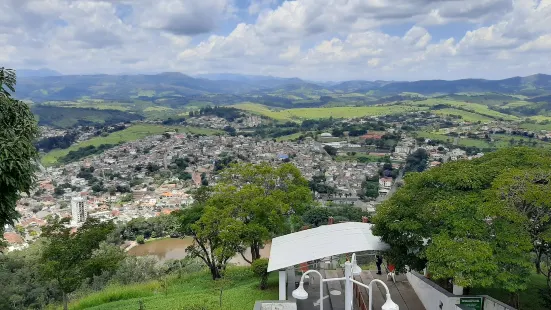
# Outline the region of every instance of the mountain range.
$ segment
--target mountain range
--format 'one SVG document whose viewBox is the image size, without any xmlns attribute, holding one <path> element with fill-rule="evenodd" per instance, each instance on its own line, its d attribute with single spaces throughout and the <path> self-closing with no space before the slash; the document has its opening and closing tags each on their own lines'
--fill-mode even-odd
<svg viewBox="0 0 551 310">
<path fill-rule="evenodd" d="M 484 93 L 488 92 L 521 95 L 530 97 L 551 95 L 551 75 L 540 74 L 524 77 L 516 77 L 500 80 L 470 79 L 452 80 L 391 81 L 366 81 L 358 80 L 335 83 L 321 83 L 292 78 L 230 74 L 216 74 L 202 75 L 194 77 L 180 73 L 169 72 L 152 75 L 63 75 L 48 69 L 39 70 L 19 70 L 16 97 L 23 99 L 39 102 L 55 100 L 76 100 L 83 98 L 114 100 L 126 100 L 133 99 L 156 100 L 162 98 L 176 99 L 181 97 L 209 95 L 284 96 L 294 95 L 305 99 L 317 96 L 337 95 L 349 93 L 355 93 L 377 98 L 405 93 L 411 93 L 428 96 L 457 93 Z"/>
</svg>

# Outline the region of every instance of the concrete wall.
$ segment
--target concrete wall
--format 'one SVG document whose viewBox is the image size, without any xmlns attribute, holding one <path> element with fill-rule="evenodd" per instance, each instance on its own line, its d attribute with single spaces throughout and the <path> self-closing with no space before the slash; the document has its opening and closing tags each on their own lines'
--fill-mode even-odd
<svg viewBox="0 0 551 310">
<path fill-rule="evenodd" d="M 489 296 L 485 295 L 484 296 L 484 305 L 483 309 L 486 310 L 514 310 L 516 309 L 512 307 L 493 298 Z"/>
<path fill-rule="evenodd" d="M 412 287 L 427 310 L 456 310 L 462 307 L 458 305 L 461 297 L 473 297 L 471 296 L 458 296 L 450 293 L 422 275 L 415 272 L 407 272 L 407 278 Z M 516 309 L 493 298 L 486 295 L 482 295 L 484 302 L 483 310 L 516 310 Z"/>
<path fill-rule="evenodd" d="M 451 294 L 423 276 L 415 272 L 408 272 L 407 275 L 408 280 L 411 285 L 426 309 L 427 310 L 456 310 L 456 306 L 459 302 L 460 297 Z"/>
</svg>

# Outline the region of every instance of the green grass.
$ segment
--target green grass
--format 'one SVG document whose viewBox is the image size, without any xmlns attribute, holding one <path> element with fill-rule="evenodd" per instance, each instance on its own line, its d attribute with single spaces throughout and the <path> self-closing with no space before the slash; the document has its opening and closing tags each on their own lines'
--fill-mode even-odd
<svg viewBox="0 0 551 310">
<path fill-rule="evenodd" d="M 530 140 L 530 139 L 526 137 L 516 136 L 501 134 L 494 134 L 490 137 L 495 140 L 491 142 L 481 139 L 463 138 L 459 138 L 456 144 L 456 137 L 449 136 L 441 134 L 435 132 L 423 131 L 416 131 L 418 137 L 428 138 L 428 139 L 444 141 L 449 141 L 453 144 L 458 146 L 471 147 L 477 147 L 482 149 L 487 148 L 502 148 L 511 146 L 509 142 L 511 138 L 515 140 L 515 145 L 518 145 L 518 143 L 522 138 L 526 145 L 532 146 L 529 142 L 533 141 L 537 142 L 536 147 L 551 148 L 551 143 L 545 142 L 535 139 Z"/>
<path fill-rule="evenodd" d="M 426 106 L 432 106 L 440 104 L 448 105 L 453 108 L 459 108 L 467 110 L 471 112 L 492 118 L 508 120 L 517 120 L 518 117 L 511 115 L 492 110 L 487 106 L 482 104 L 453 100 L 448 99 L 444 98 L 432 98 L 424 100 L 408 103 L 408 105 L 419 106 L 417 105 Z"/>
<path fill-rule="evenodd" d="M 484 115 L 472 112 L 469 112 L 462 110 L 451 108 L 444 108 L 446 109 L 442 109 L 433 111 L 435 114 L 442 115 L 455 115 L 459 116 L 464 120 L 468 122 L 475 122 L 479 121 L 484 122 L 488 122 L 493 121 L 493 119 Z"/>
<path fill-rule="evenodd" d="M 551 116 L 548 116 L 539 115 L 535 116 L 529 117 L 529 119 L 534 120 L 538 122 L 547 121 L 551 121 Z"/>
<path fill-rule="evenodd" d="M 299 132 L 292 134 L 283 136 L 276 138 L 276 141 L 287 141 L 296 139 L 300 136 L 304 134 L 304 132 Z"/>
<path fill-rule="evenodd" d="M 547 124 L 537 123 L 522 123 L 518 125 L 520 128 L 532 131 L 540 131 L 542 130 L 551 131 L 551 123 Z"/>
<path fill-rule="evenodd" d="M 213 281 L 208 271 L 203 271 L 186 275 L 179 279 L 172 277 L 167 280 L 168 286 L 166 294 L 158 281 L 126 286 L 113 286 L 70 303 L 69 309 L 76 310 L 86 309 L 103 310 L 130 310 L 139 309 L 139 300 L 142 300 L 146 310 L 167 310 L 202 309 L 206 310 L 215 309 L 225 310 L 236 309 L 252 309 L 256 300 L 276 300 L 278 296 L 278 285 L 276 272 L 270 275 L 268 289 L 263 291 L 258 288 L 259 279 L 254 276 L 248 267 L 229 267 L 224 279 Z M 222 307 L 220 307 L 220 293 L 222 289 Z"/>
<path fill-rule="evenodd" d="M 542 289 L 546 288 L 546 278 L 542 275 L 536 274 L 532 274 L 528 283 L 528 288 L 519 294 L 520 308 L 522 310 L 538 310 L 545 309 L 545 305 L 542 302 L 542 297 L 539 292 Z M 485 288 L 472 288 L 470 292 L 471 295 L 488 295 L 501 301 L 507 303 L 509 300 L 509 293 L 503 289 Z"/>
<path fill-rule="evenodd" d="M 59 161 L 58 160 L 66 155 L 71 151 L 75 151 L 82 147 L 91 146 L 89 145 L 97 146 L 104 144 L 115 144 L 138 140 L 151 135 L 160 134 L 168 131 L 172 131 L 176 129 L 180 132 L 188 132 L 194 134 L 201 134 L 210 135 L 222 133 L 221 131 L 211 129 L 185 126 L 167 126 L 148 124 L 137 124 L 125 129 L 121 131 L 114 132 L 105 137 L 96 137 L 76 144 L 66 149 L 59 149 L 53 150 L 44 155 L 41 160 L 42 164 L 47 166 L 55 164 Z"/>
<path fill-rule="evenodd" d="M 291 118 L 285 115 L 281 114 L 281 112 L 277 111 L 270 110 L 268 107 L 260 104 L 251 103 L 249 102 L 245 102 L 247 103 L 236 104 L 238 105 L 233 105 L 233 107 L 239 109 L 251 112 L 252 113 L 262 115 L 276 120 L 287 121 L 291 120 Z"/>
<path fill-rule="evenodd" d="M 232 106 L 233 107 L 269 117 L 278 120 L 284 121 L 293 120 L 316 119 L 333 117 L 334 118 L 353 118 L 367 116 L 372 116 L 394 114 L 425 110 L 429 108 L 416 106 L 402 105 L 370 106 L 354 107 L 339 107 L 317 108 L 301 108 L 280 110 L 278 111 L 269 109 L 267 106 L 251 103 L 243 103 Z"/>
</svg>

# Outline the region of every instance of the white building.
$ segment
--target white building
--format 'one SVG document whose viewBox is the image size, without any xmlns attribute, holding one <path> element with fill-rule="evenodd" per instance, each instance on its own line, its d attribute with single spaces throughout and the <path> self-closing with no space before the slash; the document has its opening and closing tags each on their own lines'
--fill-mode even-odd
<svg viewBox="0 0 551 310">
<path fill-rule="evenodd" d="M 85 222 L 88 216 L 88 212 L 87 207 L 82 197 L 73 197 L 71 200 L 72 222 L 73 225 L 77 225 L 82 223 Z"/>
</svg>

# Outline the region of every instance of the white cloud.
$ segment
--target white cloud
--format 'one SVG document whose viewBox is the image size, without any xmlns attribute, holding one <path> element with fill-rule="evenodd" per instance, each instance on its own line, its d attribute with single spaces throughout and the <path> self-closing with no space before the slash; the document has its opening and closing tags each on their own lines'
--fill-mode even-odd
<svg viewBox="0 0 551 310">
<path fill-rule="evenodd" d="M 180 71 L 186 73 L 224 72 L 294 76 L 313 79 L 415 79 L 426 78 L 501 77 L 551 71 L 551 64 L 542 53 L 551 51 L 551 0 L 372 0 L 298 0 L 294 1 L 254 0 L 247 2 L 240 12 L 248 21 L 240 20 L 235 8 L 236 0 L 21 0 L 2 0 L 0 4 L 0 44 L 3 50 L 0 60 L 2 64 L 19 68 L 48 67 L 67 73 L 99 73 Z M 471 29 L 458 37 L 456 33 L 445 35 L 450 23 Z M 121 4 L 126 8 L 125 16 L 121 19 Z M 407 23 L 412 25 L 406 32 L 402 29 Z"/>
</svg>

